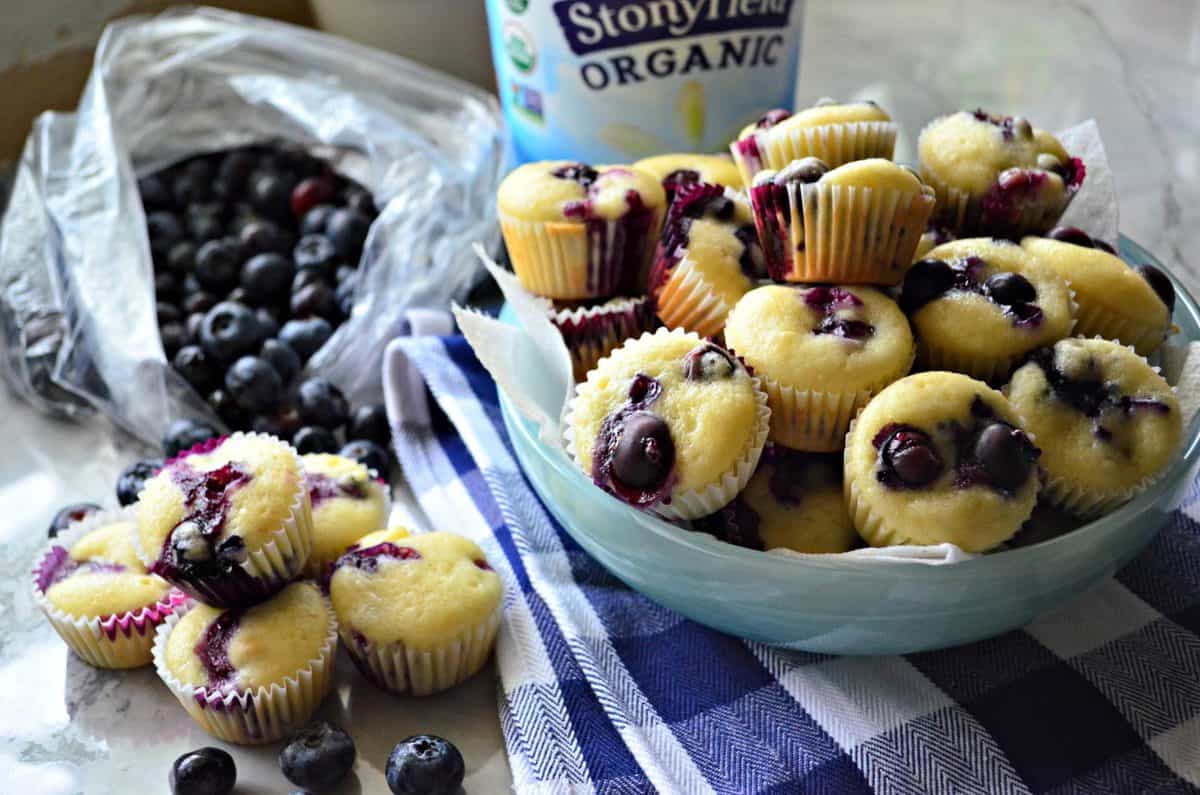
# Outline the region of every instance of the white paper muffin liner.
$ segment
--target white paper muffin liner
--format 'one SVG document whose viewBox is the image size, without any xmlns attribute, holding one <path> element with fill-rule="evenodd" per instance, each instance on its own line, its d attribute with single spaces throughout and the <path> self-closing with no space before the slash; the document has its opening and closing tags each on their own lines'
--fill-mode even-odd
<svg viewBox="0 0 1200 795">
<path fill-rule="evenodd" d="M 626 223 L 625 217 L 607 221 L 591 219 L 593 223 L 599 222 L 602 232 L 596 236 L 589 234 L 588 224 L 581 220 L 548 222 L 525 221 L 503 213 L 499 214 L 501 228 L 516 276 L 523 286 L 534 295 L 560 300 L 581 300 L 613 297 L 630 284 L 644 284 L 661 226 L 663 210 L 658 208 L 646 234 L 643 249 L 636 262 L 624 262 L 611 251 L 622 239 L 622 225 Z"/>
<path fill-rule="evenodd" d="M 52 564 L 50 558 L 53 548 L 60 547 L 68 552 L 71 546 L 92 531 L 115 522 L 134 522 L 134 515 L 130 507 L 119 510 L 96 512 L 71 525 L 48 544 L 39 555 L 37 565 L 31 573 L 31 589 L 34 600 L 58 635 L 77 656 L 93 667 L 109 669 L 128 669 L 150 664 L 156 628 L 173 614 L 183 610 L 189 603 L 188 596 L 172 586 L 157 602 L 134 611 L 106 616 L 73 616 L 54 606 L 38 583 L 47 566 Z"/>
<path fill-rule="evenodd" d="M 690 520 L 713 513 L 731 502 L 744 487 L 754 473 L 770 430 L 771 410 L 768 406 L 766 393 L 759 378 L 751 374 L 751 379 L 755 392 L 756 408 L 755 425 L 746 449 L 741 457 L 715 481 L 700 489 L 671 492 L 669 503 L 661 502 L 648 506 L 648 510 L 669 520 Z M 569 457 L 580 467 L 575 440 L 573 421 L 576 406 L 581 396 L 588 390 L 589 380 L 577 385 L 564 413 L 563 424 L 564 446 Z M 686 333 L 681 329 L 661 328 L 652 333 L 646 332 L 639 339 L 660 335 L 682 335 Z"/>
<path fill-rule="evenodd" d="M 307 723 L 330 689 L 333 679 L 339 628 L 327 597 L 324 601 L 329 624 L 327 635 L 317 656 L 309 660 L 305 666 L 281 682 L 274 682 L 251 689 L 222 690 L 182 683 L 168 668 L 165 659 L 167 637 L 186 611 L 174 614 L 156 630 L 153 648 L 153 662 L 158 676 L 194 720 L 217 739 L 236 744 L 255 745 L 273 742 L 294 733 Z"/>
<path fill-rule="evenodd" d="M 755 219 L 773 277 L 789 282 L 894 285 L 900 282 L 911 263 L 935 204 L 935 198 L 929 193 L 817 182 L 803 185 L 786 185 L 787 207 L 777 206 L 777 189 L 750 189 Z M 783 262 L 771 262 L 775 251 L 783 253 Z"/>
<path fill-rule="evenodd" d="M 842 449 L 849 425 L 857 413 L 883 385 L 874 389 L 840 392 L 831 392 L 798 389 L 763 376 L 762 378 L 771 410 L 770 440 L 784 447 L 796 450 L 816 452 L 832 452 Z"/>
<path fill-rule="evenodd" d="M 655 307 L 659 318 L 669 328 L 679 328 L 696 333 L 702 337 L 715 337 L 723 331 L 727 315 L 732 308 L 723 298 L 716 294 L 688 257 L 685 251 L 655 295 Z"/>
<path fill-rule="evenodd" d="M 873 121 L 842 123 L 802 128 L 779 125 L 754 132 L 751 136 L 757 153 L 744 151 L 740 141 L 734 141 L 730 147 L 735 162 L 742 174 L 744 185 L 751 186 L 755 174 L 764 169 L 779 170 L 794 160 L 811 156 L 819 158 L 832 168 L 854 161 L 876 157 L 892 160 L 898 128 L 893 122 Z"/>
<path fill-rule="evenodd" d="M 1014 239 L 1030 234 L 1038 234 L 1053 228 L 1066 210 L 1078 189 L 1065 189 L 1063 201 L 1057 204 L 1043 203 L 1028 204 L 1023 207 L 1013 223 L 1000 230 L 984 221 L 983 198 L 953 186 L 942 180 L 925 168 L 920 167 L 920 176 L 924 182 L 934 188 L 936 195 L 936 220 L 961 238 L 999 234 Z"/>
<path fill-rule="evenodd" d="M 551 323 L 559 329 L 572 360 L 575 381 L 582 381 L 600 360 L 627 340 L 653 328 L 657 324 L 647 295 L 617 299 L 591 307 L 557 308 L 549 300 L 543 299 Z M 595 331 L 585 334 L 569 331 L 585 325 L 589 326 Z"/>
<path fill-rule="evenodd" d="M 430 650 L 412 649 L 402 642 L 379 644 L 367 642 L 349 625 L 340 627 L 344 646 L 363 675 L 379 687 L 394 693 L 423 696 L 449 689 L 471 677 L 483 667 L 491 654 L 503 615 L 502 601 L 486 620 L 464 631 L 448 642 Z"/>
<path fill-rule="evenodd" d="M 303 572 L 312 550 L 312 521 L 310 500 L 302 478 L 303 467 L 299 456 L 291 446 L 273 436 L 254 432 L 239 432 L 230 435 L 227 439 L 257 438 L 283 445 L 292 456 L 299 476 L 286 519 L 281 527 L 273 533 L 269 541 L 254 550 L 247 549 L 247 559 L 239 564 L 254 584 L 249 587 L 231 578 L 172 582 L 197 600 L 218 607 L 243 605 L 262 601 L 281 589 Z M 134 525 L 134 545 L 138 556 L 149 570 L 158 558 L 142 548 L 140 533 Z"/>
<path fill-rule="evenodd" d="M 303 578 L 319 580 L 327 573 L 328 569 L 345 551 L 339 552 L 334 558 L 327 560 L 322 560 L 317 557 L 314 543 L 309 557 L 302 571 Z M 381 479 L 376 469 L 368 468 L 369 477 L 380 487 L 383 495 L 383 503 L 384 527 L 385 527 L 392 510 L 391 487 L 387 481 Z M 384 528 L 380 527 L 365 531 L 362 536 Z M 314 535 L 315 533 L 315 517 L 314 519 Z"/>
</svg>

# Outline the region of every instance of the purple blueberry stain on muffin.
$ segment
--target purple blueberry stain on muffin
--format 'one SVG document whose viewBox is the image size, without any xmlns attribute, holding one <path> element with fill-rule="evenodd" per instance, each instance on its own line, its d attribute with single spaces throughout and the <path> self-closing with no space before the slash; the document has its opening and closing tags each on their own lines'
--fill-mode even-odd
<svg viewBox="0 0 1200 795">
<path fill-rule="evenodd" d="M 1000 307 L 1002 313 L 1011 318 L 1014 327 L 1028 329 L 1039 328 L 1044 319 L 1044 311 L 1036 304 L 1037 290 L 1029 280 L 1019 273 L 1000 271 L 983 278 L 988 266 L 982 258 L 972 255 L 952 262 L 933 259 L 920 260 L 910 268 L 904 279 L 900 301 L 901 309 L 910 315 L 930 303 L 953 291 L 978 294 Z"/>
<path fill-rule="evenodd" d="M 672 203 L 678 191 L 684 187 L 696 184 L 701 181 L 701 174 L 693 169 L 677 169 L 663 176 L 662 183 L 666 195 L 668 204 Z"/>
<path fill-rule="evenodd" d="M 195 645 L 194 652 L 209 676 L 209 687 L 222 688 L 232 685 L 237 675 L 237 670 L 229 655 L 229 647 L 245 614 L 245 609 L 236 609 L 222 612 L 211 622 Z M 197 698 L 203 706 L 204 701 L 198 693 Z"/>
<path fill-rule="evenodd" d="M 79 561 L 70 557 L 68 550 L 61 546 L 55 545 L 49 551 L 38 572 L 37 587 L 43 594 L 53 586 L 75 575 L 85 573 L 119 573 L 127 569 L 121 564 L 104 561 Z"/>
<path fill-rule="evenodd" d="M 680 188 L 669 208 L 656 253 L 654 266 L 650 278 L 651 292 L 655 292 L 665 284 L 670 274 L 683 257 L 690 240 L 690 230 L 694 221 L 704 218 L 727 223 L 733 220 L 737 207 L 722 185 L 697 182 Z M 762 257 L 756 230 L 752 223 L 734 227 L 733 234 L 742 245 L 739 262 L 742 271 L 749 276 L 756 276 L 762 272 Z"/>
<path fill-rule="evenodd" d="M 377 571 L 381 562 L 385 560 L 411 561 L 421 559 L 420 553 L 414 548 L 389 542 L 382 542 L 365 548 L 353 544 L 338 560 L 334 565 L 333 570 L 347 567 L 354 568 L 367 573 L 373 573 Z"/>
<path fill-rule="evenodd" d="M 793 198 L 802 186 L 819 181 L 830 169 L 825 162 L 815 157 L 805 157 L 792 162 L 777 172 L 764 172 L 756 177 L 750 189 L 750 195 L 763 244 L 763 253 L 768 271 L 772 278 L 780 280 L 785 279 L 792 266 L 792 252 L 788 250 L 789 233 L 792 223 L 792 204 L 800 214 L 799 223 L 804 224 L 803 205 L 798 196 L 793 203 Z M 798 235 L 797 245 L 802 252 L 804 248 L 803 235 Z"/>
<path fill-rule="evenodd" d="M 352 475 L 336 478 L 326 474 L 317 472 L 306 472 L 304 476 L 305 486 L 309 494 L 311 505 L 313 510 L 317 509 L 320 504 L 332 499 L 345 499 L 362 500 L 368 497 L 365 485 L 361 479 Z"/>
<path fill-rule="evenodd" d="M 845 316 L 845 313 L 863 307 L 863 302 L 853 292 L 837 287 L 820 286 L 803 290 L 803 299 L 807 307 L 821 314 L 821 319 L 811 332 L 818 335 L 830 335 L 853 342 L 861 342 L 874 334 L 874 326 L 862 320 Z"/>
</svg>

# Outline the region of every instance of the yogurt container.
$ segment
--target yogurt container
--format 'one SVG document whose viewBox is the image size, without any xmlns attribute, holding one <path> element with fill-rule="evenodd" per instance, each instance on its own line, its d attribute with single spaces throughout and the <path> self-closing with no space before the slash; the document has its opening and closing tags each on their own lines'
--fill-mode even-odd
<svg viewBox="0 0 1200 795">
<path fill-rule="evenodd" d="M 554 159 L 575 159 L 593 163 L 626 162 L 661 152 L 723 152 L 741 128 L 772 107 L 791 107 L 797 74 L 803 21 L 803 0 L 487 0 L 491 44 L 499 93 L 518 162 Z"/>
</svg>

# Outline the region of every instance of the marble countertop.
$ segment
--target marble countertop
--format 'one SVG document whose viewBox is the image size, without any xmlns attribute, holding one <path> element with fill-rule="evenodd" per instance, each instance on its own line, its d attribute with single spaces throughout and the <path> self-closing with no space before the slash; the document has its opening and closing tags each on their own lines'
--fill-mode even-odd
<svg viewBox="0 0 1200 795">
<path fill-rule="evenodd" d="M 805 103 L 824 95 L 874 97 L 895 112 L 904 129 L 898 154 L 911 154 L 916 133 L 926 120 L 947 110 L 975 106 L 1024 115 L 1050 130 L 1091 117 L 1099 122 L 1120 193 L 1123 231 L 1156 253 L 1195 291 L 1200 281 L 1200 147 L 1200 7 L 1192 0 L 1098 0 L 1094 2 L 933 0 L 915 6 L 883 0 L 809 0 L 798 98 Z M 168 765 L 181 752 L 214 742 L 189 720 L 149 669 L 125 673 L 96 671 L 72 658 L 37 612 L 28 593 L 27 573 L 57 506 L 82 499 L 111 503 L 114 474 L 137 453 L 119 446 L 102 423 L 72 424 L 44 419 L 0 392 L 0 517 L 0 730 L 0 777 L 7 792 L 46 793 L 165 791 Z M 335 692 L 320 714 L 351 728 L 360 748 L 357 772 L 338 792 L 386 793 L 381 770 L 392 743 L 411 733 L 432 732 L 449 737 L 461 747 L 468 764 L 467 792 L 502 792 L 510 780 L 496 712 L 495 674 L 490 668 L 459 689 L 431 699 L 401 699 L 381 694 L 366 684 L 343 656 Z M 241 794 L 289 792 L 275 762 L 278 744 L 261 749 L 236 749 Z"/>
</svg>

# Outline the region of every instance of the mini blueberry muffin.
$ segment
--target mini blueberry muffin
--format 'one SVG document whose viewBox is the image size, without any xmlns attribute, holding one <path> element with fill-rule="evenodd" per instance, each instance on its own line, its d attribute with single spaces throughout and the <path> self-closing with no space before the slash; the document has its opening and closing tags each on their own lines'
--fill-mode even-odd
<svg viewBox="0 0 1200 795">
<path fill-rule="evenodd" d="M 634 162 L 633 167 L 653 176 L 660 181 L 665 191 L 668 205 L 672 203 L 680 188 L 701 183 L 719 185 L 737 190 L 743 187 L 743 182 L 737 167 L 729 155 L 693 154 L 662 154 Z"/>
<path fill-rule="evenodd" d="M 983 552 L 1011 538 L 1032 514 L 1039 488 L 1038 449 L 1022 427 L 1018 414 L 1001 393 L 962 374 L 928 371 L 903 378 L 877 394 L 858 416 L 848 437 L 844 462 L 847 507 L 859 534 L 872 546 L 955 544 L 966 552 Z"/>
<path fill-rule="evenodd" d="M 770 413 L 759 384 L 743 364 L 719 346 L 682 330 L 661 329 L 626 343 L 600 362 L 577 387 L 564 420 L 564 435 L 568 453 L 597 486 L 629 504 L 674 519 L 693 519 L 713 513 L 731 501 L 753 474 L 767 436 Z"/>
<path fill-rule="evenodd" d="M 1038 234 L 1054 226 L 1082 184 L 1086 171 L 1081 159 L 1071 157 L 1052 134 L 1034 127 L 1023 117 L 991 116 L 979 110 L 972 112 L 962 111 L 932 121 L 919 136 L 918 153 L 921 176 L 937 193 L 936 219 L 960 236 L 989 235 L 1017 239 L 1026 234 Z"/>
<path fill-rule="evenodd" d="M 355 460 L 332 454 L 309 454 L 301 457 L 305 486 L 308 491 L 312 511 L 313 533 L 312 551 L 305 572 L 306 576 L 316 578 L 323 576 L 331 565 L 352 544 L 360 538 L 385 526 L 390 512 L 390 501 L 387 486 L 365 466 Z"/>
<path fill-rule="evenodd" d="M 1045 497 L 1055 506 L 1088 519 L 1104 513 L 1133 497 L 1160 476 L 1177 452 L 1182 434 L 1182 419 L 1176 396 L 1164 379 L 1136 352 L 1109 340 L 1071 338 L 1035 352 L 1015 373 L 1004 391 L 1043 449 L 1042 466 L 1046 473 Z"/>
<path fill-rule="evenodd" d="M 333 679 L 337 640 L 337 627 L 333 612 L 314 582 L 294 582 L 264 602 L 247 608 L 222 609 L 200 604 L 181 615 L 175 615 L 158 630 L 153 650 L 155 667 L 160 678 L 197 723 L 216 738 L 236 744 L 263 744 L 278 740 L 305 725 L 328 692 Z"/>
<path fill-rule="evenodd" d="M 909 315 L 917 337 L 918 359 L 923 368 L 961 372 L 981 380 L 1002 384 L 1024 355 L 1040 346 L 1051 344 L 1073 332 L 1076 309 L 1069 286 L 1062 277 L 1033 258 L 1019 246 L 1002 240 L 977 238 L 954 241 L 934 248 L 905 275 L 900 302 L 901 308 Z"/>
<path fill-rule="evenodd" d="M 873 102 L 841 104 L 829 99 L 822 99 L 814 106 L 794 114 L 782 109 L 771 110 L 756 122 L 743 129 L 730 148 L 745 185 L 751 185 L 756 174 L 763 169 L 781 170 L 794 160 L 810 157 L 817 157 L 832 168 L 852 161 L 873 158 L 892 159 L 897 130 L 889 115 Z"/>
<path fill-rule="evenodd" d="M 147 568 L 204 603 L 219 606 L 238 606 L 260 601 L 277 591 L 303 571 L 310 555 L 313 538 L 311 507 L 299 458 L 289 445 L 269 435 L 237 433 L 231 436 L 210 440 L 168 461 L 145 485 L 138 502 L 135 541 L 139 556 Z"/>
<path fill-rule="evenodd" d="M 956 239 L 955 235 L 946 228 L 931 223 L 922 235 L 913 256 L 914 262 L 924 259 L 936 247 Z"/>
<path fill-rule="evenodd" d="M 812 451 L 841 450 L 849 423 L 870 396 L 910 370 L 914 356 L 914 344 L 908 322 L 894 302 L 875 288 L 860 286 L 811 286 L 765 285 L 747 293 L 728 316 L 725 333 L 727 345 L 750 365 L 763 383 L 771 410 L 770 440 L 788 448 Z"/>
<path fill-rule="evenodd" d="M 743 196 L 719 185 L 699 184 L 682 188 L 670 209 L 651 272 L 650 289 L 657 315 L 668 328 L 680 328 L 707 337 L 717 336 L 723 329 L 728 312 L 753 285 L 755 279 L 764 273 L 762 254 L 749 205 Z"/>
<path fill-rule="evenodd" d="M 769 274 L 777 281 L 800 282 L 834 282 L 890 285 L 898 283 L 911 262 L 935 203 L 933 190 L 922 183 L 913 170 L 880 158 L 861 160 L 830 169 L 822 160 L 810 157 L 791 162 L 781 170 L 762 170 L 755 177 L 749 192 Z"/>
<path fill-rule="evenodd" d="M 571 356 L 575 382 L 581 381 L 598 362 L 626 340 L 657 328 L 658 322 L 650 296 L 620 297 L 597 302 L 553 302 L 546 308 L 552 324 L 558 329 Z"/>
<path fill-rule="evenodd" d="M 1051 231 L 1069 239 L 1065 241 L 1049 238 L 1027 237 L 1022 240 L 1021 246 L 1040 263 L 1049 267 L 1067 281 L 1073 290 L 1079 308 L 1075 333 L 1085 337 L 1098 336 L 1132 345 L 1139 354 L 1148 355 L 1158 348 L 1170 331 L 1175 295 L 1170 279 L 1151 264 L 1133 268 L 1115 255 L 1094 246 L 1094 242 L 1080 230 L 1065 228 Z"/>
<path fill-rule="evenodd" d="M 364 537 L 336 562 L 329 584 L 329 592 L 339 623 L 342 639 L 361 672 L 376 685 L 392 692 L 426 695 L 448 689 L 474 675 L 487 661 L 496 637 L 502 613 L 503 584 L 477 545 L 462 536 L 441 532 L 410 536 L 403 528 L 379 531 Z"/>
<path fill-rule="evenodd" d="M 735 500 L 715 514 L 696 521 L 693 527 L 736 545 L 758 550 L 784 549 L 802 553 L 837 553 L 849 551 L 859 543 L 859 538 L 850 519 L 843 494 L 841 455 L 802 453 L 768 443 L 753 477 Z"/>
<path fill-rule="evenodd" d="M 150 574 L 137 556 L 133 544 L 133 514 L 128 509 L 116 512 L 97 512 L 68 526 L 43 555 L 33 573 L 33 596 L 55 630 L 77 656 L 95 667 L 117 669 L 138 667 L 150 663 L 155 628 L 187 603 L 186 596 L 157 575 Z"/>
<path fill-rule="evenodd" d="M 583 300 L 644 293 L 646 276 L 665 209 L 666 199 L 662 185 L 653 176 L 627 166 L 591 166 L 571 161 L 546 161 L 526 164 L 512 171 L 502 182 L 497 193 L 499 221 L 514 270 L 524 287 L 536 295 L 559 300 Z"/>
</svg>

